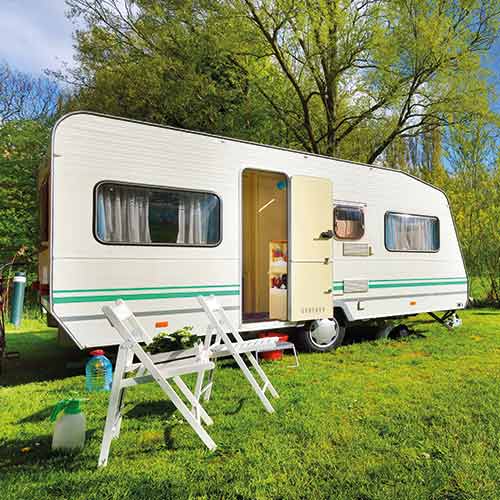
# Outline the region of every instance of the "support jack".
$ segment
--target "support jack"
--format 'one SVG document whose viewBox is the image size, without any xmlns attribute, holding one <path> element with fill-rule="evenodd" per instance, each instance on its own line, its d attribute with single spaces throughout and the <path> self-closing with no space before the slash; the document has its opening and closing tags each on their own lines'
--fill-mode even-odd
<svg viewBox="0 0 500 500">
<path fill-rule="evenodd" d="M 446 328 L 451 331 L 452 329 L 457 327 L 461 325 L 461 320 L 456 313 L 456 309 L 447 311 L 440 317 L 436 314 L 432 312 L 428 313 L 433 319 L 442 325 Z"/>
</svg>

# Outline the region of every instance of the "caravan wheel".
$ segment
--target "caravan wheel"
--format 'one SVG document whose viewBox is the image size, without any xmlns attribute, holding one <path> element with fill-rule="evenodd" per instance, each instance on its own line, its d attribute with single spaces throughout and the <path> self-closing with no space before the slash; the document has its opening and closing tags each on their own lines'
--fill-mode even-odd
<svg viewBox="0 0 500 500">
<path fill-rule="evenodd" d="M 341 345 L 345 334 L 345 326 L 341 325 L 335 318 L 310 321 L 297 335 L 296 342 L 300 349 L 306 352 L 325 352 L 336 348 Z"/>
</svg>

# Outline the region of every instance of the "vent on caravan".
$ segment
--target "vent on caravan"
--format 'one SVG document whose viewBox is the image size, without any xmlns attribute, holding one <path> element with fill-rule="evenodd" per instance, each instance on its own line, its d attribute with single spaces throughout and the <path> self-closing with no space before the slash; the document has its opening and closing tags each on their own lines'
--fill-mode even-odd
<svg viewBox="0 0 500 500">
<path fill-rule="evenodd" d="M 344 292 L 345 293 L 355 293 L 368 292 L 368 280 L 344 280 L 343 284 Z"/>
<path fill-rule="evenodd" d="M 357 243 L 343 242 L 343 256 L 370 256 L 370 248 L 369 244 L 365 243 Z"/>
</svg>

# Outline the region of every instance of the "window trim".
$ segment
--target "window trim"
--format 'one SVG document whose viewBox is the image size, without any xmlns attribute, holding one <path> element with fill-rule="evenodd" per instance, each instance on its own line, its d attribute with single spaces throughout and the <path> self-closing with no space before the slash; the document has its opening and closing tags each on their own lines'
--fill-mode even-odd
<svg viewBox="0 0 500 500">
<path fill-rule="evenodd" d="M 419 214 L 409 213 L 390 211 L 386 211 L 384 217 L 384 244 L 385 248 L 388 252 L 397 253 L 415 253 L 434 254 L 439 252 L 441 247 L 440 220 L 438 216 Z M 388 248 L 387 243 L 387 234 L 386 230 L 387 224 L 387 220 L 389 215 L 402 215 L 427 218 L 437 220 L 438 236 L 438 246 L 437 250 L 396 250 Z"/>
<path fill-rule="evenodd" d="M 356 241 L 361 239 L 364 237 L 366 228 L 365 221 L 365 211 L 363 206 L 344 204 L 335 204 L 333 210 L 333 227 L 335 235 L 335 239 L 341 241 Z M 351 238 L 341 237 L 337 234 L 336 227 L 336 217 L 335 213 L 337 208 L 341 208 L 358 209 L 362 212 L 362 233 L 359 237 Z"/>
<path fill-rule="evenodd" d="M 153 247 L 167 247 L 190 248 L 213 248 L 217 247 L 222 243 L 223 237 L 223 204 L 221 196 L 217 193 L 211 190 L 190 189 L 167 186 L 160 185 L 144 184 L 124 181 L 108 180 L 103 180 L 94 185 L 93 192 L 92 229 L 92 233 L 95 240 L 102 245 L 113 246 Z M 168 243 L 144 243 L 122 242 L 114 242 L 101 240 L 97 233 L 97 202 L 98 188 L 104 184 L 114 184 L 120 186 L 136 187 L 140 188 L 175 191 L 187 193 L 196 193 L 213 195 L 218 199 L 219 215 L 219 238 L 216 243 L 204 244 Z"/>
</svg>

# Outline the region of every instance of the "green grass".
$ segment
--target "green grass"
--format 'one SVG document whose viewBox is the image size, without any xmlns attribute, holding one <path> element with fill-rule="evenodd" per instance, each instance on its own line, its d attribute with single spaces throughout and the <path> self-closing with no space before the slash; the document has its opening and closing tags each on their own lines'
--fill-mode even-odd
<svg viewBox="0 0 500 500">
<path fill-rule="evenodd" d="M 10 349 L 21 351 L 21 360 L 11 361 L 2 381 L 11 385 L 0 389 L 0 493 L 1 499 L 150 499 L 154 498 L 323 499 L 500 499 L 500 311 L 483 309 L 464 312 L 462 328 L 450 332 L 422 318 L 414 324 L 422 335 L 402 341 L 368 342 L 347 346 L 329 354 L 301 355 L 299 369 L 289 368 L 290 359 L 264 366 L 282 397 L 275 401 L 276 413 L 268 416 L 237 369 L 227 365 L 217 369 L 213 398 L 206 408 L 215 421 L 210 433 L 219 446 L 214 454 L 206 450 L 189 426 L 182 421 L 154 384 L 128 391 L 121 437 L 113 443 L 108 467 L 97 471 L 96 465 L 107 403 L 105 394 L 90 395 L 85 407 L 88 424 L 86 449 L 75 455 L 63 455 L 50 452 L 51 424 L 47 417 L 54 404 L 74 391 L 82 393 L 84 376 L 68 376 L 64 361 L 80 359 L 79 353 L 55 347 L 53 331 L 35 330 L 33 325 L 9 335 Z"/>
</svg>

